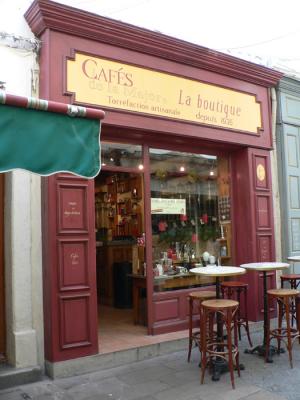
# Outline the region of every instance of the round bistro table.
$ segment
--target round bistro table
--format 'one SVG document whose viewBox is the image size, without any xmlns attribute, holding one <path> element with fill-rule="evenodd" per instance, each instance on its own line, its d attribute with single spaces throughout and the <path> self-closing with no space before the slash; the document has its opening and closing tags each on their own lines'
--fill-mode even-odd
<svg viewBox="0 0 300 400">
<path fill-rule="evenodd" d="M 247 273 L 245 269 L 241 267 L 229 266 L 208 266 L 206 267 L 199 267 L 191 269 L 190 268 L 190 272 L 199 275 L 215 277 L 216 279 L 216 298 L 220 300 L 220 278 L 223 277 L 239 275 Z M 214 362 L 213 366 L 212 381 L 219 381 L 221 373 L 228 371 L 228 366 L 224 359 L 220 358 Z M 223 329 L 221 316 L 217 312 L 217 342 L 221 343 L 223 339 Z M 244 369 L 244 366 L 240 366 L 241 369 Z"/>
<path fill-rule="evenodd" d="M 291 257 L 287 257 L 287 260 L 292 262 L 293 268 L 293 275 L 294 273 L 294 266 L 295 262 L 300 262 L 300 256 L 289 256 Z"/>
<path fill-rule="evenodd" d="M 243 267 L 229 266 L 209 266 L 205 267 L 199 267 L 190 269 L 190 272 L 201 275 L 215 277 L 216 279 L 216 298 L 219 299 L 220 297 L 220 278 L 222 277 L 233 276 L 244 274 L 246 273 L 246 271 Z"/>
<path fill-rule="evenodd" d="M 252 354 L 256 352 L 261 356 L 265 356 L 266 352 L 266 345 L 268 325 L 268 307 L 267 284 L 267 272 L 289 268 L 290 265 L 288 263 L 274 262 L 259 262 L 255 263 L 242 264 L 241 267 L 249 271 L 258 271 L 263 272 L 263 288 L 264 310 L 264 331 L 263 344 L 255 347 L 251 349 L 246 350 L 245 353 Z M 271 357 L 277 351 L 274 346 L 270 346 L 269 354 L 266 360 L 271 363 L 273 361 Z"/>
</svg>

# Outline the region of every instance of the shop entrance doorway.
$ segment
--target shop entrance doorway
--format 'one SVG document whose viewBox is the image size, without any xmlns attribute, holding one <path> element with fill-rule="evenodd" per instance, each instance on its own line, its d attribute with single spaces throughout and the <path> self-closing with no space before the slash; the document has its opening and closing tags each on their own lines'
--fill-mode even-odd
<svg viewBox="0 0 300 400">
<path fill-rule="evenodd" d="M 142 174 L 103 170 L 95 180 L 95 203 L 97 287 L 98 309 L 99 352 L 114 351 L 137 346 L 137 336 L 143 336 L 147 334 L 147 307 L 145 290 L 140 290 L 138 302 L 133 301 L 135 280 L 139 278 L 144 279 L 146 287 L 146 278 L 144 272 L 145 259 L 144 234 L 144 201 L 143 178 Z"/>
<path fill-rule="evenodd" d="M 6 337 L 5 316 L 5 300 L 4 267 L 4 175 L 0 173 L 0 363 L 5 361 L 6 343 Z"/>
</svg>

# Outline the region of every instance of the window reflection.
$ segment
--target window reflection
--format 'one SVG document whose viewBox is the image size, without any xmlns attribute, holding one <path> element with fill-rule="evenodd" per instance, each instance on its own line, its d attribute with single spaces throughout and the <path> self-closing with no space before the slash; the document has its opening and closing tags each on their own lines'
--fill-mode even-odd
<svg viewBox="0 0 300 400">
<path fill-rule="evenodd" d="M 101 150 L 102 166 L 117 166 L 138 168 L 142 171 L 142 147 L 138 145 L 125 144 L 110 142 L 101 142 Z"/>
<path fill-rule="evenodd" d="M 189 269 L 196 266 L 214 265 L 220 263 L 225 264 L 230 262 L 231 232 L 228 168 L 228 160 L 210 155 L 186 153 L 155 149 L 150 149 L 151 179 L 151 204 L 153 247 L 153 269 L 155 290 L 170 290 L 214 283 L 214 279 L 194 275 L 189 273 Z"/>
</svg>

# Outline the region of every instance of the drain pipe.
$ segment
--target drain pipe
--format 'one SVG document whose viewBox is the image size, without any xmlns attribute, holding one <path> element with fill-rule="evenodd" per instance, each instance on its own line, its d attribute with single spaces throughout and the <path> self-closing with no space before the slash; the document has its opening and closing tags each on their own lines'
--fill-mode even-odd
<svg viewBox="0 0 300 400">
<path fill-rule="evenodd" d="M 279 182 L 279 172 L 277 156 L 276 124 L 277 114 L 277 102 L 276 89 L 271 87 L 271 108 L 272 112 L 271 116 L 272 126 L 272 141 L 273 149 L 271 152 L 271 169 L 272 183 L 273 201 L 274 225 L 275 247 L 275 253 L 276 261 L 282 261 L 281 234 L 281 218 L 280 205 Z M 277 283 L 277 287 L 280 287 L 280 276 L 282 273 L 282 271 L 277 271 L 276 277 Z"/>
</svg>

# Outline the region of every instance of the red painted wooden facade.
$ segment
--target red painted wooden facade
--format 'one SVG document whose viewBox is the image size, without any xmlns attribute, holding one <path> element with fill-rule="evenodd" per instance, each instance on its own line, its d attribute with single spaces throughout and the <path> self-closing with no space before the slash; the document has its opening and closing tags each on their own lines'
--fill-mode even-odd
<svg viewBox="0 0 300 400">
<path fill-rule="evenodd" d="M 270 161 L 270 152 L 272 145 L 269 87 L 274 86 L 282 75 L 278 72 L 166 36 L 44 0 L 35 0 L 25 16 L 34 33 L 39 36 L 43 43 L 40 60 L 41 75 L 40 90 L 41 97 L 69 104 L 71 98 L 65 94 L 65 62 L 68 57 L 73 57 L 76 51 L 90 54 L 225 87 L 254 95 L 261 106 L 263 128 L 259 135 L 239 132 L 164 118 L 116 110 L 106 110 L 106 117 L 102 127 L 102 140 L 144 144 L 145 222 L 147 249 L 146 259 L 149 269 L 152 264 L 151 255 L 152 240 L 150 206 L 150 187 L 148 146 L 212 154 L 228 154 L 231 164 L 231 179 L 233 214 L 234 260 L 236 265 L 247 262 L 275 260 Z M 98 351 L 97 334 L 97 312 L 95 268 L 94 201 L 93 183 L 64 175 L 46 179 L 44 183 L 44 257 L 45 335 L 46 357 L 51 362 L 93 354 Z M 152 293 L 152 274 L 147 274 L 149 329 L 150 335 L 187 327 L 187 290 L 161 293 Z M 262 283 L 260 274 L 252 273 L 242 278 L 250 283 L 250 318 L 254 320 L 261 319 Z M 257 164 L 265 166 L 266 174 L 263 180 L 257 180 Z M 75 214 L 68 218 L 65 213 L 72 212 L 73 205 Z M 274 274 L 270 274 L 269 279 L 274 282 Z"/>
</svg>

